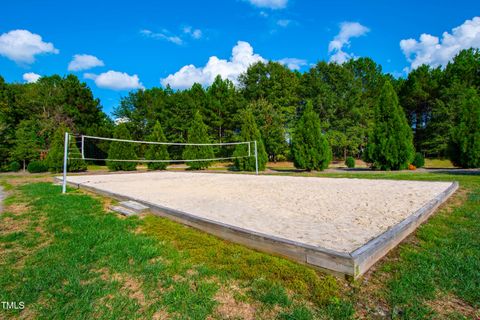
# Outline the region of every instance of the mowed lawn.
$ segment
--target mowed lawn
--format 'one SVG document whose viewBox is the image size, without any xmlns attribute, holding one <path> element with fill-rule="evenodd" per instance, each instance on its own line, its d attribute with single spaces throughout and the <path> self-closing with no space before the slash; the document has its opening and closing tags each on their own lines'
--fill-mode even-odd
<svg viewBox="0 0 480 320">
<path fill-rule="evenodd" d="M 9 194 L 4 203 L 4 211 L 0 216 L 0 301 L 24 302 L 25 309 L 0 309 L 0 318 L 47 319 L 335 319 L 363 318 L 368 319 L 474 319 L 480 315 L 480 176 L 436 173 L 400 172 L 396 173 L 356 173 L 308 174 L 333 177 L 459 181 L 461 188 L 430 220 L 358 281 L 339 279 L 291 261 L 245 248 L 156 216 L 124 218 L 107 210 L 111 200 L 71 189 L 67 195 L 61 195 L 60 187 L 52 184 L 50 176 L 0 175 L 0 181 Z"/>
</svg>

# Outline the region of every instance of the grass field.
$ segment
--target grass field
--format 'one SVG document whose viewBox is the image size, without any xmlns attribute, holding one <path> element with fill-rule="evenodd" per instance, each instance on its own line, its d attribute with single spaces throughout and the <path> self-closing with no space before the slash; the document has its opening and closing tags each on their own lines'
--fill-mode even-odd
<svg viewBox="0 0 480 320">
<path fill-rule="evenodd" d="M 148 318 L 161 319 L 320 319 L 382 318 L 405 319 L 470 319 L 480 316 L 480 176 L 414 172 L 380 173 L 345 173 L 319 174 L 334 177 L 459 181 L 461 188 L 430 220 L 361 279 L 355 282 L 335 278 L 293 262 L 235 245 L 165 219 L 152 216 L 125 218 L 117 216 L 106 209 L 111 200 L 71 189 L 67 196 L 60 195 L 60 187 L 51 184 L 49 175 L 0 175 L 0 181 L 9 192 L 4 211 L 0 216 L 0 301 L 24 301 L 25 310 L 0 310 L 0 318 L 52 319 L 77 318 L 122 319 Z"/>
</svg>

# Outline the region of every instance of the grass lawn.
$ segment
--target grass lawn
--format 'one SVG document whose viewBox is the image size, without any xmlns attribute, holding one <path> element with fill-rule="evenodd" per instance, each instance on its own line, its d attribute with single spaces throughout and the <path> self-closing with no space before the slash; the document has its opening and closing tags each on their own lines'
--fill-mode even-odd
<svg viewBox="0 0 480 320">
<path fill-rule="evenodd" d="M 5 211 L 0 216 L 0 301 L 24 301 L 24 310 L 0 310 L 0 318 L 53 319 L 75 318 L 128 319 L 347 319 L 355 318 L 432 319 L 470 319 L 480 316 L 480 176 L 412 172 L 365 174 L 364 173 L 307 174 L 325 176 L 385 179 L 458 180 L 461 188 L 429 221 L 358 281 L 351 282 L 333 277 L 284 259 L 245 248 L 156 216 L 124 218 L 106 210 L 110 200 L 72 189 L 67 195 L 60 195 L 60 187 L 52 184 L 49 176 L 0 175 L 0 181 L 10 194 L 4 203 Z"/>
</svg>

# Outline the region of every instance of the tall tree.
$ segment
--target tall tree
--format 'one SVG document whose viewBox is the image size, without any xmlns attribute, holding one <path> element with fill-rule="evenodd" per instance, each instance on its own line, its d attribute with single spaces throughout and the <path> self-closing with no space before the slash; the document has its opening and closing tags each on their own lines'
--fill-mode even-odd
<svg viewBox="0 0 480 320">
<path fill-rule="evenodd" d="M 413 159 L 414 155 L 413 137 L 411 128 L 408 124 L 406 117 L 398 102 L 397 96 L 390 81 L 386 80 L 383 86 L 379 101 L 375 110 L 375 119 L 373 132 L 369 139 L 367 147 L 366 158 L 367 162 L 371 162 L 373 167 L 382 170 L 397 170 L 406 169 Z"/>
<path fill-rule="evenodd" d="M 304 111 L 297 123 L 293 136 L 292 147 L 292 151 L 295 167 L 308 170 L 322 170 L 327 169 L 332 157 L 331 150 L 327 140 L 321 129 L 319 116 L 313 111 L 313 107 L 311 101 L 308 101 Z"/>
<path fill-rule="evenodd" d="M 15 143 L 14 147 L 12 151 L 12 157 L 17 160 L 22 161 L 23 165 L 23 169 L 25 172 L 27 163 L 33 160 L 39 159 L 40 155 L 40 151 L 42 150 L 41 140 L 38 135 L 38 127 L 35 121 L 29 120 L 22 120 L 19 124 L 16 130 L 15 135 Z"/>
<path fill-rule="evenodd" d="M 123 170 L 124 171 L 130 171 L 135 170 L 137 163 L 133 161 L 137 159 L 137 155 L 135 150 L 135 146 L 133 143 L 120 141 L 112 141 L 108 153 L 108 158 L 107 165 L 110 170 L 115 171 Z M 129 131 L 125 123 L 121 123 L 115 128 L 113 136 L 116 139 L 130 140 L 131 136 Z M 113 160 L 131 160 L 129 161 L 111 161 Z"/>
<path fill-rule="evenodd" d="M 233 155 L 235 157 L 234 162 L 235 167 L 239 170 L 246 171 L 255 171 L 256 167 L 256 162 L 254 150 L 255 144 L 253 141 L 256 141 L 257 147 L 257 156 L 258 170 L 261 171 L 265 170 L 268 159 L 260 132 L 257 126 L 251 109 L 248 108 L 240 112 L 240 118 L 242 119 L 241 130 L 239 136 L 240 141 L 247 142 L 252 142 L 249 146 L 242 144 L 237 145 Z M 248 156 L 249 150 L 250 148 L 250 156 Z"/>
<path fill-rule="evenodd" d="M 201 144 L 210 143 L 207 126 L 204 124 L 203 119 L 199 111 L 198 110 L 195 114 L 188 132 L 187 142 L 190 143 Z M 210 159 L 214 158 L 214 152 L 212 146 L 208 145 L 187 145 L 183 152 L 183 159 L 188 160 Z M 186 163 L 190 169 L 196 170 L 208 168 L 212 163 L 212 161 L 190 161 Z"/>
<path fill-rule="evenodd" d="M 160 145 L 152 144 L 149 145 L 145 154 L 145 158 L 149 160 L 169 160 L 169 154 L 167 149 L 167 145 Z M 152 133 L 148 136 L 147 140 L 155 142 L 166 142 L 166 138 L 163 131 L 160 122 L 157 121 L 154 126 Z M 149 162 L 147 167 L 151 170 L 164 170 L 167 168 L 168 162 Z"/>
<path fill-rule="evenodd" d="M 455 165 L 466 168 L 476 168 L 480 167 L 480 97 L 474 88 L 468 88 L 465 93 L 465 97 L 462 101 L 458 118 L 458 124 L 453 128 L 450 146 L 450 158 Z"/>
<path fill-rule="evenodd" d="M 69 130 L 65 126 L 61 125 L 55 132 L 53 136 L 52 142 L 48 151 L 46 159 L 46 163 L 50 171 L 55 173 L 63 171 L 64 159 L 65 136 L 65 132 Z M 80 152 L 78 148 L 74 139 L 67 142 L 68 144 L 69 159 L 67 165 L 67 170 L 70 172 L 74 172 L 85 171 L 87 168 L 85 161 L 82 159 L 80 159 Z"/>
</svg>

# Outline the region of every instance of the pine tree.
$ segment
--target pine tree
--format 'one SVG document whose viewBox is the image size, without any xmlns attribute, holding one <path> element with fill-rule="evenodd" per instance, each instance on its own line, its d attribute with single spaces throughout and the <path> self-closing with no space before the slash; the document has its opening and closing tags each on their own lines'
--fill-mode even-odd
<svg viewBox="0 0 480 320">
<path fill-rule="evenodd" d="M 450 158 L 455 165 L 465 168 L 476 168 L 480 167 L 480 98 L 475 89 L 470 88 L 465 90 L 467 91 L 465 97 L 460 107 L 458 124 L 452 129 L 452 136 L 449 148 Z"/>
<path fill-rule="evenodd" d="M 194 116 L 193 120 L 190 127 L 188 131 L 188 135 L 187 139 L 188 143 L 209 143 L 208 128 L 204 123 L 201 114 L 197 111 Z M 214 158 L 214 152 L 212 146 L 197 146 L 187 145 L 184 150 L 182 155 L 183 159 L 193 160 L 198 159 L 210 159 Z M 212 163 L 212 161 L 190 161 L 186 163 L 190 169 L 196 170 L 208 168 Z"/>
<path fill-rule="evenodd" d="M 38 159 L 40 155 L 41 140 L 38 136 L 38 128 L 35 121 L 29 120 L 22 120 L 19 124 L 15 132 L 15 143 L 14 148 L 12 151 L 12 157 L 15 159 L 23 162 L 23 170 L 25 171 L 27 162 Z"/>
<path fill-rule="evenodd" d="M 63 171 L 64 151 L 65 137 L 66 127 L 60 126 L 55 132 L 53 136 L 52 142 L 47 155 L 46 159 L 46 163 L 50 171 L 55 173 Z M 80 152 L 74 140 L 70 138 L 68 149 L 69 155 L 69 159 L 67 165 L 67 170 L 70 172 L 75 172 L 84 171 L 88 168 L 84 160 L 80 158 Z"/>
<path fill-rule="evenodd" d="M 235 157 L 242 157 L 234 159 L 234 165 L 238 170 L 247 171 L 255 171 L 256 167 L 256 161 L 254 156 L 254 145 L 253 141 L 257 141 L 258 170 L 261 171 L 265 170 L 266 165 L 268 158 L 259 129 L 258 129 L 251 109 L 249 108 L 243 111 L 241 115 L 242 123 L 240 135 L 240 141 L 252 141 L 250 148 L 251 157 L 244 157 L 248 155 L 248 145 L 242 144 L 237 145 L 233 155 Z"/>
<path fill-rule="evenodd" d="M 379 99 L 378 103 L 375 108 L 374 125 L 373 131 L 368 142 L 366 159 L 371 162 L 373 168 L 384 170 L 399 170 L 406 169 L 413 159 L 414 155 L 413 137 L 412 130 L 408 124 L 404 111 L 399 104 L 397 96 L 389 80 L 385 80 Z"/>
<path fill-rule="evenodd" d="M 167 145 L 158 145 L 152 144 L 148 146 L 145 156 L 146 160 L 169 160 L 169 154 L 167 150 Z M 147 137 L 148 141 L 161 142 L 166 142 L 166 138 L 163 131 L 162 127 L 159 121 L 157 121 L 154 126 L 151 135 Z M 147 167 L 151 170 L 166 170 L 168 163 L 166 162 L 149 162 Z"/>
<path fill-rule="evenodd" d="M 137 159 L 137 157 L 134 144 L 132 143 L 117 141 L 112 141 L 108 153 L 108 159 L 118 159 L 133 160 Z M 136 162 L 116 161 L 107 161 L 107 165 L 110 170 L 115 171 L 123 170 L 124 171 L 129 171 L 136 170 Z M 132 138 L 126 124 L 122 123 L 117 126 L 114 131 L 113 137 L 116 139 L 123 139 L 128 140 Z"/>
<path fill-rule="evenodd" d="M 327 169 L 332 157 L 331 149 L 326 137 L 322 132 L 320 124 L 320 118 L 313 110 L 312 102 L 308 101 L 302 115 L 295 126 L 292 142 L 292 150 L 295 168 L 310 170 L 322 170 Z"/>
</svg>

